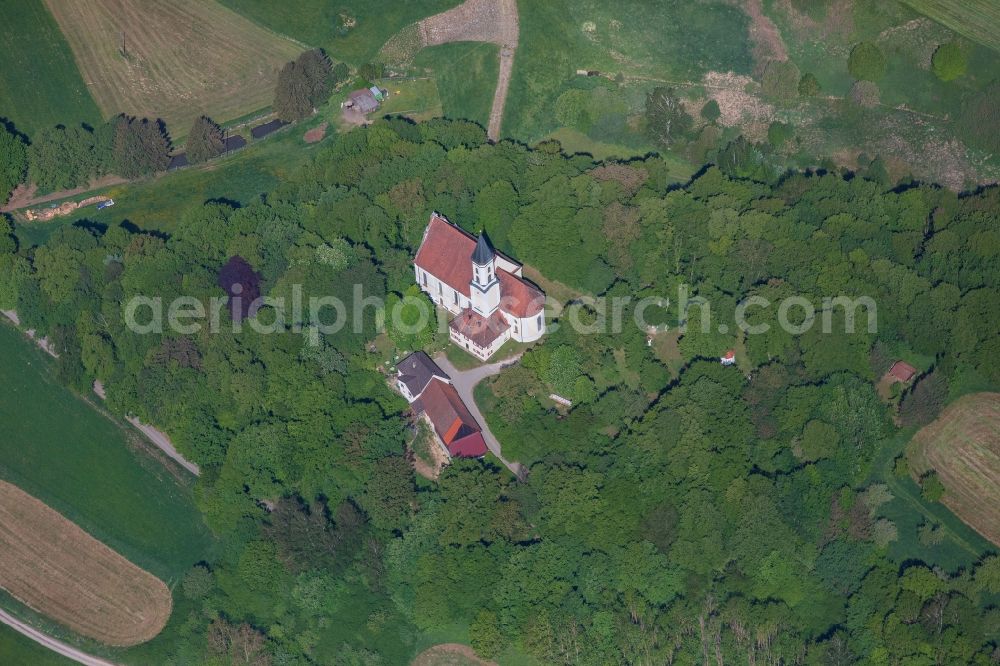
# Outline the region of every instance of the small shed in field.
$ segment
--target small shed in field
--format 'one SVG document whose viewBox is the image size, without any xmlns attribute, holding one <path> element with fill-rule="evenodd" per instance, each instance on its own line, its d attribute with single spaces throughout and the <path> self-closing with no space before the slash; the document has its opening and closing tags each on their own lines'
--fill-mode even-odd
<svg viewBox="0 0 1000 666">
<path fill-rule="evenodd" d="M 375 86 L 369 88 L 356 90 L 350 93 L 347 101 L 343 104 L 344 108 L 350 108 L 355 109 L 363 114 L 371 113 L 379 108 L 381 102 L 388 96 L 388 92 Z"/>
<path fill-rule="evenodd" d="M 889 376 L 892 382 L 897 382 L 908 383 L 918 372 L 916 368 L 902 360 L 899 360 L 893 364 L 888 373 Z"/>
</svg>

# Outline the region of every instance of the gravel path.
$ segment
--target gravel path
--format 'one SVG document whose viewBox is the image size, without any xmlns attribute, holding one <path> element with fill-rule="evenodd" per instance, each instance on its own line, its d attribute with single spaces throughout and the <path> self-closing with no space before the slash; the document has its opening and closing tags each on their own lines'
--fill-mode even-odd
<svg viewBox="0 0 1000 666">
<path fill-rule="evenodd" d="M 132 416 L 125 419 L 137 429 L 152 443 L 169 457 L 196 476 L 200 475 L 200 470 L 198 466 L 184 458 L 176 449 L 167 435 L 161 431 L 151 426 L 142 423 L 138 418 Z M 99 380 L 95 380 L 92 387 L 95 394 L 102 400 L 107 400 L 106 391 L 103 382 Z"/>
<path fill-rule="evenodd" d="M 85 666 L 118 666 L 113 663 L 84 652 L 70 645 L 52 637 L 34 628 L 9 614 L 5 611 L 0 610 L 0 622 L 50 650 Z"/>
<path fill-rule="evenodd" d="M 496 142 L 500 135 L 501 125 L 513 67 L 515 49 L 505 46 L 501 48 L 498 82 L 496 87 L 487 130 L 487 136 L 491 141 Z"/>
<path fill-rule="evenodd" d="M 96 189 L 127 183 L 127 180 L 117 176 L 106 176 L 99 179 L 91 180 L 88 184 L 74 188 L 59 191 L 40 196 L 35 196 L 36 186 L 19 185 L 13 192 L 9 201 L 0 208 L 0 212 L 12 212 L 19 209 L 29 207 L 78 195 Z"/>
<path fill-rule="evenodd" d="M 176 449 L 166 434 L 151 426 L 142 423 L 135 417 L 127 417 L 128 422 L 141 432 L 151 442 L 165 453 L 169 457 L 196 476 L 200 475 L 200 468 L 196 464 L 189 461 L 182 456 Z"/>
<path fill-rule="evenodd" d="M 500 443 L 490 430 L 486 420 L 480 411 L 474 399 L 474 388 L 483 380 L 500 372 L 505 368 L 519 361 L 520 355 L 495 363 L 483 365 L 469 370 L 459 370 L 450 362 L 444 354 L 440 354 L 433 359 L 449 376 L 459 395 L 481 427 L 484 440 L 490 451 L 519 479 L 523 481 L 527 476 L 527 469 L 518 462 L 510 461 L 503 457 Z"/>
</svg>

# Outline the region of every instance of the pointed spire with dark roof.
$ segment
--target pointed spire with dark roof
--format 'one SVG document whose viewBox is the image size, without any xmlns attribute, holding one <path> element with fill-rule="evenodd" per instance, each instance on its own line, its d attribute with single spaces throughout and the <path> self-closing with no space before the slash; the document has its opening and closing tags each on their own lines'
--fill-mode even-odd
<svg viewBox="0 0 1000 666">
<path fill-rule="evenodd" d="M 475 265 L 484 266 L 491 263 L 494 259 L 495 253 L 485 233 L 481 232 L 478 238 L 476 246 L 471 258 Z"/>
</svg>

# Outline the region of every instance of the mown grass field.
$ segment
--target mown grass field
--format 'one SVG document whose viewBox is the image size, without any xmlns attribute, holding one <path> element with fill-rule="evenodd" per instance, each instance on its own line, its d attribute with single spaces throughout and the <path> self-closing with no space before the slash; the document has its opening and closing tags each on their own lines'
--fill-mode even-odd
<svg viewBox="0 0 1000 666">
<path fill-rule="evenodd" d="M 434 77 L 428 76 L 402 80 L 393 80 L 384 82 L 390 91 L 389 99 L 384 102 L 378 111 L 379 115 L 400 115 L 418 121 L 426 120 L 444 115 L 441 99 L 438 90 L 438 84 Z"/>
<path fill-rule="evenodd" d="M 191 489 L 143 449 L 144 443 L 135 432 L 105 416 L 58 383 L 50 359 L 10 324 L 0 324 L 0 417 L 0 478 L 23 489 L 123 556 L 170 584 L 176 582 L 191 565 L 205 557 L 214 544 L 192 499 Z"/>
<path fill-rule="evenodd" d="M 995 544 L 1000 545 L 1000 393 L 978 393 L 965 396 L 948 406 L 937 419 L 916 434 L 908 447 L 909 468 L 916 479 L 929 470 L 936 471 L 946 490 L 942 502 L 967 524 Z"/>
<path fill-rule="evenodd" d="M 98 541 L 42 502 L 9 483 L 0 482 L 0 586 L 26 605 L 82 635 L 111 646 L 129 646 L 148 641 L 158 634 L 166 623 L 171 611 L 171 594 L 164 583 Z"/>
<path fill-rule="evenodd" d="M 105 117 L 120 112 L 163 119 L 174 136 L 185 135 L 195 117 L 205 113 L 220 123 L 271 105 L 278 70 L 302 50 L 301 46 L 266 29 L 211 0 L 161 0 L 155 3 L 138 0 L 45 0 L 72 49 L 77 65 Z M 125 39 L 125 57 L 120 52 L 123 32 Z"/>
<path fill-rule="evenodd" d="M 905 4 L 946 26 L 957 33 L 1000 52 L 1000 4 L 993 0 L 902 0 Z"/>
<path fill-rule="evenodd" d="M 456 42 L 422 49 L 414 59 L 414 66 L 435 77 L 444 117 L 471 120 L 487 127 L 499 70 L 499 51 L 496 45 L 484 42 Z"/>
<path fill-rule="evenodd" d="M 12 122 L 19 131 L 31 135 L 44 127 L 60 124 L 70 125 L 83 122 L 94 125 L 102 121 L 102 114 L 91 97 L 74 61 L 72 52 L 57 25 L 41 0 L 0 0 L 0 118 Z"/>
<path fill-rule="evenodd" d="M 897 529 L 897 539 L 888 544 L 887 555 L 899 565 L 914 558 L 952 573 L 969 568 L 985 554 L 996 549 L 992 544 L 963 522 L 942 504 L 926 500 L 916 482 L 908 475 L 897 476 L 895 458 L 904 453 L 913 433 L 902 432 L 879 445 L 880 451 L 871 481 L 886 484 L 895 498 L 879 508 L 879 517 L 891 520 Z M 937 525 L 944 537 L 938 542 L 927 542 L 920 538 L 920 528 L 927 525 Z"/>
<path fill-rule="evenodd" d="M 323 0 L 287 0 L 281 3 L 270 0 L 220 0 L 223 4 L 262 25 L 312 46 L 324 47 L 332 57 L 357 65 L 370 61 L 389 38 L 403 27 L 421 19 L 460 4 L 459 0 L 345 0 L 334 2 Z"/>
<path fill-rule="evenodd" d="M 411 666 L 487 666 L 492 663 L 478 657 L 470 646 L 456 643 L 450 643 L 433 646 L 421 653 L 411 662 Z"/>
<path fill-rule="evenodd" d="M 0 663 L 16 665 L 45 666 L 71 666 L 76 663 L 60 656 L 22 635 L 5 625 L 0 624 Z"/>
</svg>

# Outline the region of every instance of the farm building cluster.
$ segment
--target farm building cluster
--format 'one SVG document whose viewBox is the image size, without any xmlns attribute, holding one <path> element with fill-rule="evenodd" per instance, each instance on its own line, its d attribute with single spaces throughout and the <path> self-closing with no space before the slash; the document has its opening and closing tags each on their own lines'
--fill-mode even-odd
<svg viewBox="0 0 1000 666">
<path fill-rule="evenodd" d="M 372 112 L 378 109 L 380 105 L 389 95 L 388 91 L 377 86 L 372 86 L 350 92 L 348 98 L 341 106 L 345 109 L 352 109 L 364 115 Z"/>
<path fill-rule="evenodd" d="M 424 352 L 415 352 L 402 360 L 397 367 L 396 385 L 416 413 L 427 419 L 436 434 L 438 443 L 449 457 L 480 457 L 486 454 L 487 447 L 480 427 L 452 384 L 449 376 Z"/>
</svg>

